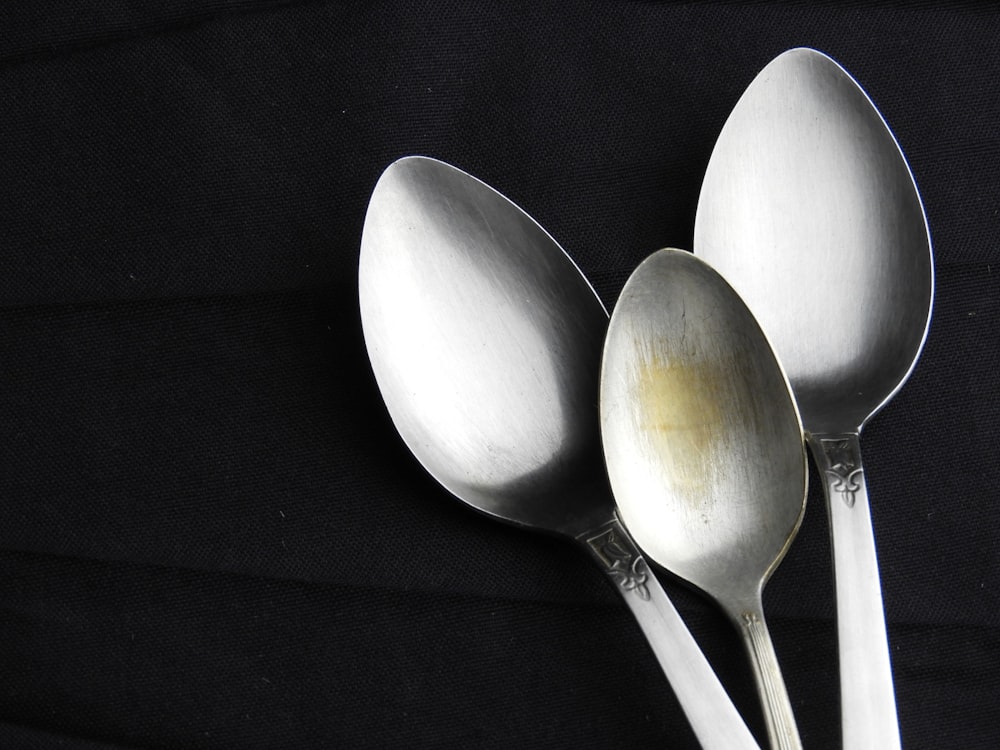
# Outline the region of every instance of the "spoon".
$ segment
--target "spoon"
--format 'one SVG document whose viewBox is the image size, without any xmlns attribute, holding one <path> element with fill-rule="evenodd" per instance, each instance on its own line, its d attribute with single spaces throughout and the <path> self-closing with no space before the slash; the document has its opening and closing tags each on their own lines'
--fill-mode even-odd
<svg viewBox="0 0 1000 750">
<path fill-rule="evenodd" d="M 362 324 L 373 371 L 392 420 L 406 444 L 430 474 L 459 499 L 496 519 L 568 537 L 582 544 L 621 593 L 642 629 L 704 748 L 757 748 L 755 741 L 694 640 L 619 521 L 603 469 L 596 402 L 601 351 L 609 316 L 583 275 L 553 239 L 523 211 L 484 183 L 449 165 L 424 157 L 408 157 L 389 165 L 373 190 L 360 245 L 359 292 Z"/>
<path fill-rule="evenodd" d="M 770 337 L 788 375 L 801 412 L 807 441 L 824 481 L 832 543 L 838 627 L 843 747 L 897 749 L 900 742 L 874 538 L 859 446 L 861 427 L 898 391 L 914 367 L 927 334 L 933 297 L 933 270 L 930 240 L 922 205 L 909 168 L 887 125 L 859 85 L 836 63 L 816 50 L 794 49 L 773 60 L 753 81 L 726 122 L 709 162 L 698 205 L 694 236 L 694 251 L 718 269 L 742 295 Z"/>
<path fill-rule="evenodd" d="M 772 748 L 800 748 L 798 731 L 763 614 L 761 590 L 794 538 L 802 519 L 807 487 L 807 465 L 800 421 L 787 381 L 766 339 L 745 304 L 720 275 L 690 253 L 673 249 L 657 251 L 640 264 L 626 283 L 611 317 L 603 358 L 600 387 L 600 418 L 607 469 L 623 522 L 649 558 L 714 598 L 740 631 L 751 658 Z"/>
</svg>

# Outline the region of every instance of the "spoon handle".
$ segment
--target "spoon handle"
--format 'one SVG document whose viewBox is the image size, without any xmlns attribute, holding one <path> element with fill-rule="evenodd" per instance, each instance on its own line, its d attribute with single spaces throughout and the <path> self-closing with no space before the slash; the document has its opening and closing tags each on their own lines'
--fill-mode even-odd
<svg viewBox="0 0 1000 750">
<path fill-rule="evenodd" d="M 860 451 L 859 433 L 811 435 L 807 438 L 817 466 L 824 478 L 824 487 L 829 515 L 836 601 L 841 693 L 843 744 L 845 748 L 877 747 L 881 750 L 891 750 L 901 748 L 887 635 L 873 529 Z"/>
<path fill-rule="evenodd" d="M 616 518 L 577 537 L 622 595 L 644 633 L 699 741 L 705 750 L 760 749 L 683 620 L 650 570 L 645 560 L 624 528 Z"/>
<path fill-rule="evenodd" d="M 734 610 L 734 616 L 750 657 L 764 713 L 765 722 L 772 750 L 801 750 L 801 742 L 791 705 L 759 600 L 754 607 L 744 607 Z"/>
</svg>

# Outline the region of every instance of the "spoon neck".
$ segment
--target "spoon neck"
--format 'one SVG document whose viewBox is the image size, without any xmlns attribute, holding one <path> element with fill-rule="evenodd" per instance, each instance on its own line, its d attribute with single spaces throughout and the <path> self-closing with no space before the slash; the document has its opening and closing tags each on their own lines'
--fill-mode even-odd
<svg viewBox="0 0 1000 750">
<path fill-rule="evenodd" d="M 763 622 L 763 607 L 762 594 L 763 584 L 758 581 L 756 587 L 752 581 L 745 580 L 743 581 L 735 581 L 731 589 L 727 591 L 715 591 L 712 595 L 731 621 L 739 631 L 743 632 L 748 622 Z"/>
</svg>

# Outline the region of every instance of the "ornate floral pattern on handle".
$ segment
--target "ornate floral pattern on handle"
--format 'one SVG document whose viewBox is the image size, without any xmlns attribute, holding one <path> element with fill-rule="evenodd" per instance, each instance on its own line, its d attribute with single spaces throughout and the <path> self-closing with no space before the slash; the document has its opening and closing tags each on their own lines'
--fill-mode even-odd
<svg viewBox="0 0 1000 750">
<path fill-rule="evenodd" d="M 852 447 L 850 440 L 839 438 L 834 439 L 820 438 L 820 445 L 829 465 L 825 469 L 825 473 L 830 480 L 830 491 L 838 494 L 848 507 L 854 507 L 857 492 L 861 489 L 863 478 L 863 469 L 855 460 L 856 451 Z"/>
<path fill-rule="evenodd" d="M 604 567 L 606 572 L 623 590 L 633 592 L 641 599 L 647 601 L 651 598 L 646 584 L 650 575 L 649 569 L 642 555 L 627 536 L 621 533 L 617 519 L 607 524 L 596 534 L 585 539 L 595 559 Z"/>
</svg>

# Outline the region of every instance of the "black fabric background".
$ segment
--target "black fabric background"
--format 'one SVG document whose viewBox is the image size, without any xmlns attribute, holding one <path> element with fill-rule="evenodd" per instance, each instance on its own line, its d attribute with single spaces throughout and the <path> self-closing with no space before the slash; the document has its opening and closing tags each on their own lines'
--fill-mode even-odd
<svg viewBox="0 0 1000 750">
<path fill-rule="evenodd" d="M 757 71 L 787 47 L 811 45 L 837 58 L 864 86 L 896 133 L 922 191 L 936 249 L 937 303 L 925 353 L 910 382 L 864 431 L 863 444 L 878 540 L 904 744 L 911 749 L 1000 747 L 1000 568 L 997 539 L 1000 295 L 1000 13 L 987 4 L 875 3 L 123 2 L 18 4 L 0 17 L 0 748 L 136 749 L 183 748 L 692 748 L 696 743 L 641 635 L 616 593 L 575 547 L 485 520 L 450 498 L 411 459 L 388 421 L 368 366 L 357 313 L 356 264 L 366 201 L 381 170 L 400 155 L 437 156 L 485 180 L 529 211 L 578 262 L 610 308 L 634 265 L 659 246 L 689 247 L 701 176 L 726 115 Z M 803 529 L 766 591 L 766 609 L 807 749 L 839 748 L 839 694 L 825 510 L 815 483 Z M 764 735 L 750 675 L 735 632 L 709 603 L 671 583 L 673 597 L 759 737 Z"/>
</svg>

